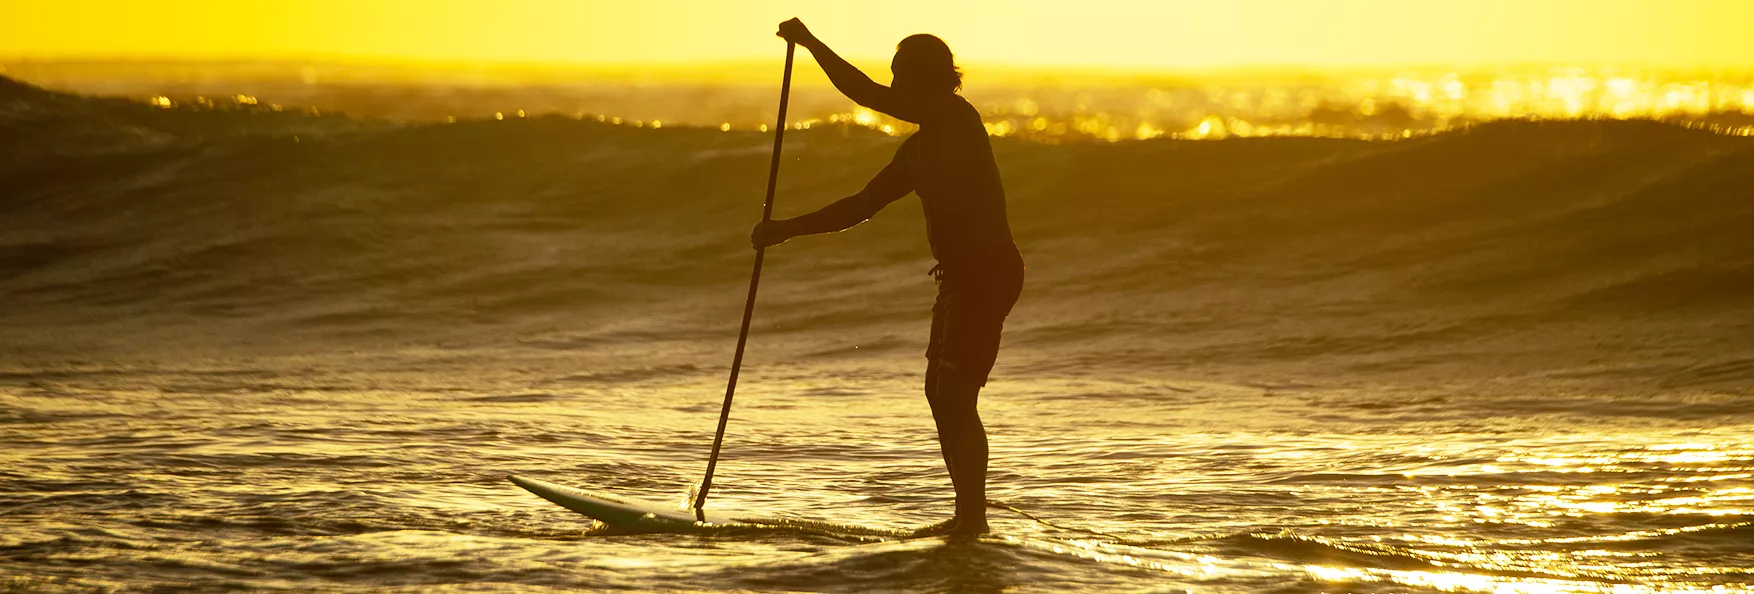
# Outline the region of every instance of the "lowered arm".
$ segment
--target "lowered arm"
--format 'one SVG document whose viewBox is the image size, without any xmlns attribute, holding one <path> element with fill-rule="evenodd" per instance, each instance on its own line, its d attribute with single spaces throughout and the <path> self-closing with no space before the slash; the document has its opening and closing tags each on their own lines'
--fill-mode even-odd
<svg viewBox="0 0 1754 594">
<path fill-rule="evenodd" d="M 839 200 L 811 213 L 780 221 L 787 236 L 793 236 L 837 232 L 853 227 L 869 219 L 884 207 L 914 190 L 904 171 L 905 166 L 899 158 L 888 165 L 857 194 Z"/>
</svg>

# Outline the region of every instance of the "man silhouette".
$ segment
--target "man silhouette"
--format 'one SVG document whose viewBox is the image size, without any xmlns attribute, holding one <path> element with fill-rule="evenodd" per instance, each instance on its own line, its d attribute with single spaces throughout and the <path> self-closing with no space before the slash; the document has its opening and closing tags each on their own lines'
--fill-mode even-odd
<svg viewBox="0 0 1754 594">
<path fill-rule="evenodd" d="M 836 88 L 857 104 L 919 126 L 901 145 L 892 160 L 861 191 L 803 216 L 760 223 L 752 232 L 751 242 L 758 247 L 776 245 L 796 236 L 841 231 L 865 221 L 887 205 L 913 191 L 922 201 L 931 251 L 939 264 L 930 273 L 938 281 L 924 389 L 936 424 L 941 450 L 957 496 L 953 519 L 919 530 L 919 535 L 986 533 L 985 490 L 988 444 L 976 403 L 996 358 L 1002 325 L 1021 291 L 1025 265 L 1010 233 L 1002 184 L 988 137 L 977 110 L 959 95 L 962 76 L 947 45 L 937 37 L 920 33 L 901 40 L 891 64 L 892 85 L 881 86 L 834 53 L 796 18 L 780 24 L 778 35 L 809 50 Z"/>
</svg>

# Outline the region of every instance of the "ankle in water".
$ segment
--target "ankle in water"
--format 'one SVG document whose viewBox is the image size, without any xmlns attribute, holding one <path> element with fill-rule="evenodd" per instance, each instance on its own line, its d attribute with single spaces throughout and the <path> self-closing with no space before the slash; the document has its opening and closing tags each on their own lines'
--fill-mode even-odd
<svg viewBox="0 0 1754 594">
<path fill-rule="evenodd" d="M 960 524 L 959 519 L 954 517 L 939 523 L 929 525 L 916 530 L 911 534 L 915 537 L 923 537 L 944 535 L 956 532 Z"/>
<path fill-rule="evenodd" d="M 990 529 L 984 518 L 970 522 L 957 522 L 951 529 L 950 534 L 969 536 L 985 534 L 989 533 Z"/>
</svg>

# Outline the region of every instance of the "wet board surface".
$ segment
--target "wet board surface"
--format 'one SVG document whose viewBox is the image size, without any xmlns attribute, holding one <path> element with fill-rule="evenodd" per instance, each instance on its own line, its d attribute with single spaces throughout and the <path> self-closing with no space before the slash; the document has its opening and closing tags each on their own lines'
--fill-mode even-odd
<svg viewBox="0 0 1754 594">
<path fill-rule="evenodd" d="M 692 512 L 677 510 L 674 506 L 596 492 L 512 474 L 508 479 L 515 484 L 549 501 L 597 520 L 614 528 L 636 530 L 643 532 L 688 532 L 700 529 Z M 729 525 L 737 522 L 715 513 L 708 513 L 706 519 L 707 524 Z"/>
<path fill-rule="evenodd" d="M 705 514 L 705 522 L 698 522 L 692 511 L 678 510 L 669 505 L 582 489 L 522 476 L 513 475 L 506 477 L 513 483 L 546 500 L 601 522 L 616 532 L 641 533 L 688 533 L 763 530 L 819 534 L 863 540 L 886 540 L 906 538 L 912 535 L 910 531 L 882 529 L 810 520 L 722 514 L 709 511 Z"/>
</svg>

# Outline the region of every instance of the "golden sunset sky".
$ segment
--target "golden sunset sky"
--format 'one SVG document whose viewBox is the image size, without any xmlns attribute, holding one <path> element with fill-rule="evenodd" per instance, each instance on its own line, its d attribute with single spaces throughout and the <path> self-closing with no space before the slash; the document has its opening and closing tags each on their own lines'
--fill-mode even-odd
<svg viewBox="0 0 1754 594">
<path fill-rule="evenodd" d="M 51 2 L 10 0 L 0 23 L 0 59 L 68 58 L 382 60 L 454 63 L 680 64 L 774 58 L 784 46 L 770 34 L 778 21 L 797 15 L 841 53 L 855 58 L 886 59 L 897 40 L 910 33 L 931 32 L 947 39 L 963 63 L 1033 66 L 1160 69 L 1269 66 L 1360 67 L 1400 65 L 1473 66 L 1551 64 L 1737 69 L 1754 68 L 1754 1 L 1738 0 L 1021 0 L 999 1 L 889 0 L 885 2 L 697 0 L 596 1 L 576 0 L 301 0 L 296 2 L 67 0 Z"/>
</svg>

